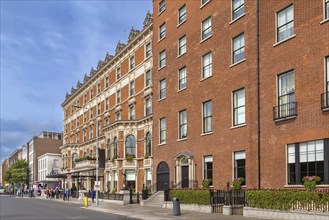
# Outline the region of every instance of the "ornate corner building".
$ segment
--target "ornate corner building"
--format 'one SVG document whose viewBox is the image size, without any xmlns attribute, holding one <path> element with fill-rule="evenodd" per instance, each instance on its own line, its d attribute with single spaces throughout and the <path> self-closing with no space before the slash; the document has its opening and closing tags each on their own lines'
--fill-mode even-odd
<svg viewBox="0 0 329 220">
<path fill-rule="evenodd" d="M 99 152 L 99 166 L 98 173 L 101 191 L 110 190 L 120 190 L 123 186 L 124 182 L 137 191 L 141 191 L 143 185 L 152 186 L 153 161 L 152 144 L 153 135 L 152 86 L 152 66 L 153 62 L 152 51 L 152 28 L 153 16 L 149 11 L 144 21 L 143 30 L 139 31 L 132 28 L 126 44 L 118 42 L 114 55 L 106 54 L 104 61 L 99 61 L 96 71 L 92 68 L 89 75 L 85 75 L 82 83 L 78 82 L 76 88 L 72 88 L 70 94 L 66 94 L 65 101 L 61 104 L 64 111 L 64 142 L 61 151 L 63 163 L 61 174 L 69 174 L 71 179 L 65 187 L 92 190 L 96 180 L 96 151 L 98 146 Z"/>
</svg>

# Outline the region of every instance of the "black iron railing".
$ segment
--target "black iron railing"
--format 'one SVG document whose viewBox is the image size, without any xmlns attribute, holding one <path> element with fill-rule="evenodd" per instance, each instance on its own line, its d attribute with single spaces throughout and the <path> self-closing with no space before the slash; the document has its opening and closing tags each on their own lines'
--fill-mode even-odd
<svg viewBox="0 0 329 220">
<path fill-rule="evenodd" d="M 222 213 L 223 211 L 223 206 L 233 206 L 233 214 L 238 215 L 242 215 L 243 213 L 243 208 L 247 203 L 246 201 L 245 190 L 210 190 L 210 203 L 212 208 L 212 212 L 217 213 Z"/>
<path fill-rule="evenodd" d="M 276 106 L 273 107 L 273 119 L 276 120 L 285 119 L 290 117 L 297 116 L 297 102 L 291 102 L 287 103 Z"/>
<path fill-rule="evenodd" d="M 322 110 L 329 109 L 329 90 L 328 92 L 322 93 L 321 96 L 321 108 Z"/>
</svg>

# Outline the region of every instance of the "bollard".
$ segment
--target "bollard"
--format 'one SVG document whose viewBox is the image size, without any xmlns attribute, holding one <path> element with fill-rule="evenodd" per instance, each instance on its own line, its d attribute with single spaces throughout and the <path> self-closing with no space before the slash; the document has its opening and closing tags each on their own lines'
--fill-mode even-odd
<svg viewBox="0 0 329 220">
<path fill-rule="evenodd" d="M 173 200 L 173 215 L 176 216 L 181 215 L 180 206 L 180 202 L 178 198 L 176 197 L 174 197 Z"/>
<path fill-rule="evenodd" d="M 84 206 L 87 207 L 88 205 L 88 197 L 85 196 L 83 200 L 84 202 Z"/>
</svg>

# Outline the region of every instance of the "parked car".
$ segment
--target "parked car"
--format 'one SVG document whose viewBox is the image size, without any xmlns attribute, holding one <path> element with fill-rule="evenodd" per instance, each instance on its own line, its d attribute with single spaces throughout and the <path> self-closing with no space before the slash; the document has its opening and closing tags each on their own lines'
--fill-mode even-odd
<svg viewBox="0 0 329 220">
<path fill-rule="evenodd" d="M 0 189 L 0 194 L 5 194 L 5 189 L 3 188 Z"/>
</svg>

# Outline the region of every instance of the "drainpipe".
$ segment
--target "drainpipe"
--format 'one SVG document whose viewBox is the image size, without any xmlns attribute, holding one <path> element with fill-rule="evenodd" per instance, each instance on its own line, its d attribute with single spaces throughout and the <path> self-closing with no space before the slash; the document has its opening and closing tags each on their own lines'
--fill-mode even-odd
<svg viewBox="0 0 329 220">
<path fill-rule="evenodd" d="M 261 161 L 260 163 L 261 155 L 260 157 L 261 145 L 260 141 L 261 136 L 260 125 L 260 36 L 259 32 L 260 20 L 260 15 L 259 8 L 260 0 L 257 0 L 256 3 L 256 34 L 257 56 L 257 102 L 258 102 L 257 105 L 258 109 L 257 110 L 257 115 L 258 119 L 257 120 L 257 127 L 258 135 L 257 133 L 258 147 L 258 189 L 262 188 L 261 187 Z"/>
</svg>

